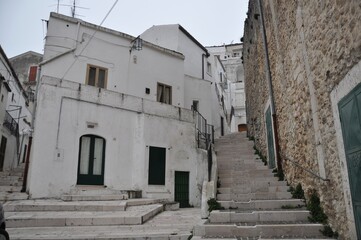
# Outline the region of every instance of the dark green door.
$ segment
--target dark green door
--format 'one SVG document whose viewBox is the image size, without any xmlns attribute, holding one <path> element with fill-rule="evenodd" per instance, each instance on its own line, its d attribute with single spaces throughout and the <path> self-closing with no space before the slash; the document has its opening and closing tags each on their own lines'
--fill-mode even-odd
<svg viewBox="0 0 361 240">
<path fill-rule="evenodd" d="M 105 139 L 94 135 L 85 135 L 80 138 L 79 156 L 78 173 L 78 177 L 77 184 L 82 185 L 104 185 L 104 168 L 105 146 Z"/>
<path fill-rule="evenodd" d="M 267 135 L 268 153 L 269 166 L 271 169 L 275 168 L 275 160 L 274 145 L 273 130 L 272 123 L 272 119 L 270 107 L 269 107 L 266 112 L 266 129 Z"/>
<path fill-rule="evenodd" d="M 175 173 L 175 201 L 180 203 L 180 207 L 182 208 L 191 206 L 189 204 L 189 172 L 185 172 L 177 171 Z"/>
<path fill-rule="evenodd" d="M 350 186 L 356 227 L 358 239 L 361 239 L 361 83 L 355 89 L 339 102 L 339 108 L 341 124 L 345 150 Z"/>
</svg>

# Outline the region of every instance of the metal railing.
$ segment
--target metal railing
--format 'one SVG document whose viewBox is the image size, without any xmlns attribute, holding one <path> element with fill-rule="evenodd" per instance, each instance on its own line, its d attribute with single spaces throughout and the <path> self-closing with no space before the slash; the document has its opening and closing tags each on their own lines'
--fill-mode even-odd
<svg viewBox="0 0 361 240">
<path fill-rule="evenodd" d="M 3 125 L 4 126 L 10 131 L 12 135 L 18 136 L 19 134 L 18 128 L 18 124 L 12 117 L 8 112 L 7 110 L 5 113 L 5 117 Z"/>
<path fill-rule="evenodd" d="M 304 167 L 300 164 L 294 160 L 291 159 L 282 154 L 280 154 L 281 158 L 282 158 L 290 162 L 296 166 L 307 172 L 313 176 L 317 178 L 323 180 L 321 181 L 325 181 L 329 182 L 330 180 L 331 179 L 324 178 L 320 176 L 312 171 Z"/>
<path fill-rule="evenodd" d="M 208 150 L 210 144 L 215 142 L 214 141 L 214 126 L 209 124 L 207 124 L 207 121 L 197 110 L 193 109 L 193 115 L 194 113 L 196 127 L 197 133 L 197 142 L 198 148 L 202 148 L 206 150 Z"/>
</svg>

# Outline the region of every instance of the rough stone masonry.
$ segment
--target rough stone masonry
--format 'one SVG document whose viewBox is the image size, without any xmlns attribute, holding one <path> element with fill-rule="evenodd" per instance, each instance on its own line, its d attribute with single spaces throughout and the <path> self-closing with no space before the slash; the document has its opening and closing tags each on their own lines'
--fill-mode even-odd
<svg viewBox="0 0 361 240">
<path fill-rule="evenodd" d="M 325 0 L 315 1 L 293 0 L 268 0 L 262 1 L 269 56 L 273 90 L 277 119 L 280 153 L 294 160 L 304 167 L 324 178 L 330 179 L 329 183 L 313 176 L 283 158 L 282 164 L 287 181 L 294 186 L 300 182 L 308 198 L 312 189 L 316 189 L 320 197 L 322 206 L 328 217 L 328 221 L 333 230 L 339 232 L 341 239 L 355 239 L 355 227 L 350 215 L 351 207 L 350 198 L 343 176 L 345 172 L 337 144 L 337 130 L 331 97 L 331 93 L 347 76 L 350 70 L 361 62 L 361 2 L 357 0 Z M 248 127 L 248 134 L 255 138 L 255 145 L 261 151 L 263 155 L 267 156 L 267 141 L 266 134 L 265 113 L 270 101 L 269 91 L 266 77 L 265 54 L 261 32 L 261 25 L 258 1 L 254 0 L 249 3 L 248 17 L 245 22 L 243 57 L 244 61 Z M 361 82 L 361 74 L 359 78 L 353 81 Z"/>
</svg>

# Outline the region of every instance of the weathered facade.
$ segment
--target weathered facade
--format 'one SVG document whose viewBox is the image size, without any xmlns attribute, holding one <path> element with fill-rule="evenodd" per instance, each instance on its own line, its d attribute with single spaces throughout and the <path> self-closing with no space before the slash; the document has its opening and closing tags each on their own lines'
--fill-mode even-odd
<svg viewBox="0 0 361 240">
<path fill-rule="evenodd" d="M 32 198 L 60 197 L 78 190 L 80 185 L 94 185 L 117 191 L 132 191 L 141 192 L 143 197 L 167 199 L 174 201 L 179 201 L 178 195 L 184 196 L 184 206 L 199 206 L 201 202 L 201 193 L 203 181 L 208 181 L 209 175 L 207 151 L 203 150 L 198 137 L 202 133 L 208 148 L 211 133 L 204 129 L 212 126 L 199 124 L 205 119 L 198 118 L 199 114 L 191 110 L 192 101 L 198 95 L 211 95 L 212 77 L 195 82 L 191 81 L 188 86 L 186 71 L 195 72 L 203 67 L 200 57 L 197 65 L 185 67 L 185 55 L 174 50 L 165 48 L 120 32 L 94 25 L 84 21 L 51 12 L 48 26 L 43 61 L 39 64 L 40 80 L 37 85 L 35 120 L 35 127 L 27 188 Z M 212 105 L 205 101 L 203 107 L 212 110 Z M 198 45 L 192 44 L 197 51 L 204 51 Z M 181 181 L 189 187 L 181 187 Z M 193 90 L 187 92 L 188 87 Z"/>
<path fill-rule="evenodd" d="M 230 106 L 231 106 L 228 110 L 230 123 L 232 132 L 241 131 L 246 131 L 246 114 L 245 103 L 244 80 L 244 71 L 241 56 L 242 55 L 243 43 L 236 43 L 220 46 L 215 46 L 207 47 L 210 53 L 218 57 L 224 66 L 226 74 L 226 78 L 224 79 L 223 83 L 228 82 L 227 84 L 222 84 L 222 89 L 226 92 L 228 97 L 230 100 Z"/>
<path fill-rule="evenodd" d="M 339 1 L 261 1 L 266 35 L 266 44 L 268 48 L 271 85 L 268 84 L 266 57 L 262 31 L 262 15 L 257 1 L 250 1 L 245 27 L 243 56 L 244 60 L 248 131 L 250 136 L 254 137 L 256 146 L 271 162 L 272 154 L 283 168 L 286 180 L 293 186 L 300 182 L 307 196 L 315 189 L 321 200 L 321 204 L 328 217 L 328 221 L 333 230 L 337 230 L 342 239 L 361 239 L 361 183 L 361 160 L 360 153 L 361 145 L 360 134 L 361 125 L 360 121 L 361 103 L 360 99 L 361 67 L 361 5 L 359 0 Z M 278 132 L 273 128 L 271 114 L 274 117 Z M 279 154 L 277 159 L 277 141 L 279 146 Z M 272 102 L 274 102 L 275 109 L 272 113 Z"/>
</svg>

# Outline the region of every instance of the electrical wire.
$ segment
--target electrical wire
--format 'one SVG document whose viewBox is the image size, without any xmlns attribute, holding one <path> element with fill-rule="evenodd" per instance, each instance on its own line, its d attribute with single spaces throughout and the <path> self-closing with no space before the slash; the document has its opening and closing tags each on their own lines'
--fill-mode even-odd
<svg viewBox="0 0 361 240">
<path fill-rule="evenodd" d="M 98 31 L 100 26 L 102 26 L 102 25 L 109 15 L 115 6 L 117 4 L 118 0 L 116 0 L 106 15 L 103 19 L 98 27 L 91 36 L 89 40 L 84 47 L 80 52 L 78 55 L 81 55 L 83 52 L 87 47 L 93 38 L 94 36 Z M 75 56 L 73 63 L 69 66 L 60 80 L 61 82 L 67 74 L 74 65 L 76 62 L 78 58 Z"/>
</svg>

